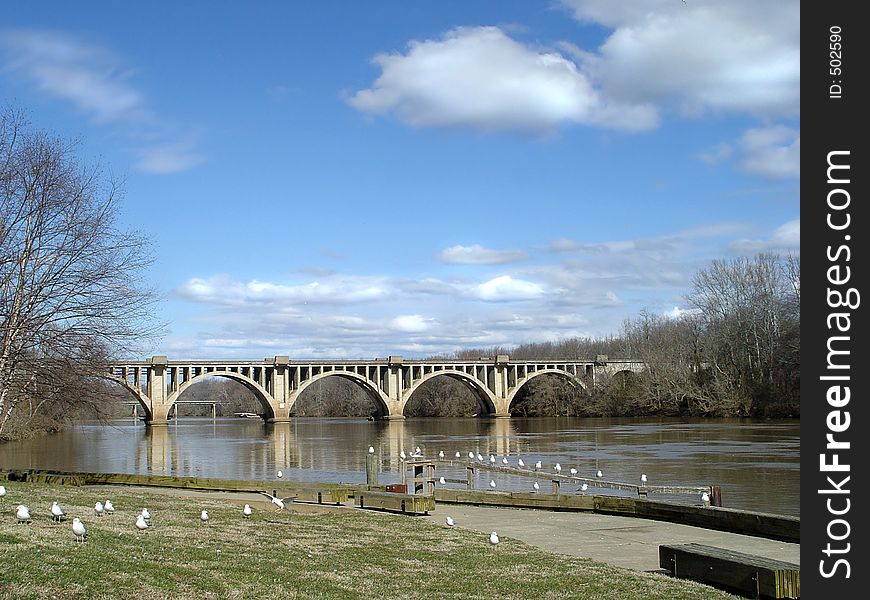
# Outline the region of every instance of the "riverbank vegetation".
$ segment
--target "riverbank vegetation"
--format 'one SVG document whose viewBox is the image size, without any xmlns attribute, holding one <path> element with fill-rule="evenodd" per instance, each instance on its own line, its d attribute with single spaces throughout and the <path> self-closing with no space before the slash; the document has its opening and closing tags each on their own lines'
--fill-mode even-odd
<svg viewBox="0 0 870 600">
<path fill-rule="evenodd" d="M 616 568 L 590 560 L 551 554 L 504 536 L 496 550 L 489 546 L 487 535 L 456 527 L 449 528 L 416 518 L 350 510 L 316 513 L 272 510 L 267 503 L 254 503 L 253 517 L 244 520 L 240 506 L 221 499 L 176 497 L 116 487 L 63 487 L 5 482 L 9 494 L 0 501 L 0 598 L 183 598 L 596 598 L 614 600 L 642 598 L 676 600 L 727 598 L 735 597 L 698 583 Z M 17 524 L 10 506 L 28 503 L 34 519 L 30 525 Z M 137 512 L 145 506 L 152 512 L 151 526 L 141 534 L 134 525 Z M 89 533 L 84 543 L 76 542 L 70 524 L 73 517 L 81 517 Z M 114 516 L 94 517 L 93 505 L 110 497 L 116 510 Z M 65 522 L 52 524 L 48 508 L 55 499 L 67 513 Z M 200 524 L 200 510 L 208 510 L 209 525 Z"/>
<path fill-rule="evenodd" d="M 141 343 L 154 329 L 147 317 L 156 297 L 139 279 L 150 261 L 145 238 L 118 225 L 120 186 L 97 168 L 79 163 L 75 157 L 75 145 L 33 128 L 21 114 L 8 109 L 0 114 L 0 439 L 58 428 L 83 407 L 97 407 L 104 402 L 104 389 L 86 374 L 104 372 L 110 355 L 132 349 L 133 343 Z"/>
</svg>

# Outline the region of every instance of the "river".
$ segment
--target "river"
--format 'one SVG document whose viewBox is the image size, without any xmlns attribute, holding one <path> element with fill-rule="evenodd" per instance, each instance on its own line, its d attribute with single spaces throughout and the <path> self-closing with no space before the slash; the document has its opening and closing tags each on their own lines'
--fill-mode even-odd
<svg viewBox="0 0 870 600">
<path fill-rule="evenodd" d="M 459 451 L 464 461 L 439 463 L 437 476 L 464 478 L 468 452 L 501 458 L 506 455 L 513 467 L 521 457 L 529 467 L 540 459 L 546 473 L 559 461 L 565 475 L 572 466 L 580 476 L 593 477 L 600 468 L 606 480 L 638 483 L 641 473 L 647 473 L 649 485 L 721 485 L 724 506 L 799 516 L 799 421 L 790 420 L 710 419 L 700 420 L 613 418 L 522 418 L 500 419 L 442 418 L 376 421 L 342 418 L 297 418 L 291 423 L 264 425 L 259 419 L 182 417 L 163 428 L 148 428 L 133 419 L 76 425 L 54 435 L 0 445 L 0 468 L 137 473 L 241 479 L 275 479 L 278 468 L 283 470 L 285 479 L 357 483 L 365 481 L 365 456 L 369 445 L 375 448 L 382 466 L 380 483 L 399 482 L 400 451 L 410 454 L 417 446 L 430 458 L 443 451 L 449 460 Z M 479 471 L 474 487 L 487 488 L 492 479 L 497 489 L 530 491 L 534 478 Z M 545 475 L 537 479 L 542 491 L 549 491 L 550 482 Z M 562 493 L 573 493 L 577 486 L 563 485 Z M 697 503 L 697 497 L 682 500 Z"/>
</svg>

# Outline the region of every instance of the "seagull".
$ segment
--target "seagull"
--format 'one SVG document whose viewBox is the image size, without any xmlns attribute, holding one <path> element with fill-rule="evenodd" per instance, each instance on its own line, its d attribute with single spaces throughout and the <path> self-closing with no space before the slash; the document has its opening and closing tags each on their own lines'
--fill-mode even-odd
<svg viewBox="0 0 870 600">
<path fill-rule="evenodd" d="M 596 474 L 596 477 L 601 478 L 603 477 L 603 472 L 600 470 L 598 470 Z"/>
<path fill-rule="evenodd" d="M 415 450 L 414 454 L 420 456 L 418 455 L 422 455 L 422 452 L 420 447 L 418 445 L 415 449 Z"/>
<path fill-rule="evenodd" d="M 578 471 L 577 470 L 577 469 L 572 467 L 571 469 L 570 467 L 570 473 L 572 477 L 576 476 Z"/>
<path fill-rule="evenodd" d="M 84 525 L 78 517 L 74 517 L 72 524 L 72 530 L 76 537 L 77 541 L 81 540 L 82 544 L 85 540 L 85 537 L 87 533 L 86 529 Z"/>
<path fill-rule="evenodd" d="M 703 492 L 701 495 L 701 501 L 705 504 L 709 504 L 710 500 L 710 498 L 707 492 Z"/>
<path fill-rule="evenodd" d="M 644 472 L 642 475 L 641 473 L 640 479 L 643 484 L 646 484 L 647 480 L 647 476 Z"/>
<path fill-rule="evenodd" d="M 202 524 L 207 525 L 208 523 L 209 518 L 208 513 L 205 509 L 201 511 L 200 519 Z"/>
<path fill-rule="evenodd" d="M 495 549 L 500 542 L 499 538 L 496 532 L 494 530 L 490 535 L 489 537 L 489 541 L 490 545 Z"/>
<path fill-rule="evenodd" d="M 445 524 L 450 527 L 452 527 L 456 524 L 455 523 L 452 517 L 448 516 L 446 518 Z"/>
<path fill-rule="evenodd" d="M 556 463 L 554 467 L 554 470 L 558 473 L 562 472 L 561 471 L 561 465 L 558 463 Z"/>
<path fill-rule="evenodd" d="M 101 502 L 99 502 L 99 501 L 95 503 L 94 508 L 94 512 L 96 516 L 101 517 L 103 516 L 105 511 L 104 506 Z"/>
<path fill-rule="evenodd" d="M 111 515 L 113 514 L 115 510 L 113 505 L 111 501 L 107 499 L 104 504 L 104 509 L 107 514 Z"/>
<path fill-rule="evenodd" d="M 468 455 L 469 459 L 472 460 L 474 459 L 474 454 L 473 452 L 469 452 Z"/>
<path fill-rule="evenodd" d="M 491 464 L 495 464 L 496 463 L 496 459 L 495 459 L 494 455 L 490 455 L 489 459 Z"/>
<path fill-rule="evenodd" d="M 141 512 L 137 517 L 135 525 L 140 533 L 149 527 L 148 523 L 146 522 L 145 518 Z"/>
<path fill-rule="evenodd" d="M 368 453 L 370 454 L 374 454 L 375 452 L 375 448 L 374 450 L 373 446 L 369 446 Z"/>
<path fill-rule="evenodd" d="M 445 458 L 445 454 L 444 454 L 443 450 L 438 452 L 440 453 L 437 455 L 440 457 L 438 458 L 443 460 Z"/>
<path fill-rule="evenodd" d="M 439 480 L 439 484 L 444 485 L 446 484 L 446 481 L 444 477 L 442 475 Z"/>
<path fill-rule="evenodd" d="M 477 457 L 478 461 L 482 462 L 484 461 L 484 457 L 479 453 L 478 452 Z"/>
<path fill-rule="evenodd" d="M 265 492 L 260 492 L 260 494 L 264 495 L 270 498 L 271 503 L 275 504 L 278 511 L 285 509 L 288 502 L 294 500 L 297 496 L 290 496 L 283 498 L 279 498 L 271 495 Z"/>
<path fill-rule="evenodd" d="M 249 504 L 245 504 L 243 510 L 243 517 L 245 518 L 249 518 L 252 514 L 252 510 Z"/>
<path fill-rule="evenodd" d="M 140 514 L 146 521 L 151 519 L 151 515 L 150 511 L 146 508 L 143 508 Z"/>
<path fill-rule="evenodd" d="M 536 480 L 533 484 L 533 487 L 534 491 L 539 491 L 540 489 L 540 487 L 537 481 Z"/>
<path fill-rule="evenodd" d="M 457 459 L 461 458 L 461 454 L 458 450 L 455 454 L 455 458 Z"/>
<path fill-rule="evenodd" d="M 277 478 L 279 478 L 279 479 L 283 477 L 283 472 L 282 470 L 278 470 L 277 473 Z"/>
<path fill-rule="evenodd" d="M 525 465 L 524 461 L 520 458 L 519 460 L 518 458 L 518 467 L 522 468 L 526 466 Z"/>
<path fill-rule="evenodd" d="M 489 486 L 494 489 L 496 488 L 496 482 L 495 484 L 494 480 L 491 480 Z"/>
<path fill-rule="evenodd" d="M 2 497 L 6 496 L 7 492 L 5 486 L 1 485 L 0 486 L 0 497 Z"/>
<path fill-rule="evenodd" d="M 31 517 L 29 508 L 25 505 L 17 505 L 16 516 L 18 522 L 30 523 Z"/>
<path fill-rule="evenodd" d="M 65 514 L 61 507 L 59 506 L 57 501 L 53 501 L 52 505 L 50 510 L 52 515 L 52 521 L 61 522 L 61 517 Z"/>
<path fill-rule="evenodd" d="M 405 460 L 406 459 L 406 455 L 403 449 L 399 454 L 401 460 Z"/>
<path fill-rule="evenodd" d="M 535 465 L 535 470 L 541 469 L 542 467 L 542 461 L 537 461 Z"/>
<path fill-rule="evenodd" d="M 581 487 L 581 491 L 586 491 L 588 489 L 588 485 L 587 483 L 583 483 Z"/>
<path fill-rule="evenodd" d="M 507 457 L 503 457 L 502 460 L 503 465 L 507 466 L 509 463 Z"/>
</svg>

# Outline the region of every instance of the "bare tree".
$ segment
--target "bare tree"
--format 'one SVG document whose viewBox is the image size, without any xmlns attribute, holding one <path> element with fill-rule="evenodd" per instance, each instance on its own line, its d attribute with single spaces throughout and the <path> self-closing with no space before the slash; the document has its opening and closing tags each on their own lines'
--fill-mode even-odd
<svg viewBox="0 0 870 600">
<path fill-rule="evenodd" d="M 0 116 L 0 326 L 0 436 L 16 421 L 24 428 L 32 426 L 34 415 L 46 412 L 47 405 L 78 401 L 89 387 L 85 378 L 107 363 L 109 355 L 131 347 L 156 332 L 149 315 L 157 296 L 139 278 L 150 261 L 145 238 L 137 233 L 122 230 L 116 223 L 119 186 L 105 177 L 99 169 L 81 166 L 74 156 L 75 145 L 34 130 L 20 114 L 8 110 Z"/>
</svg>

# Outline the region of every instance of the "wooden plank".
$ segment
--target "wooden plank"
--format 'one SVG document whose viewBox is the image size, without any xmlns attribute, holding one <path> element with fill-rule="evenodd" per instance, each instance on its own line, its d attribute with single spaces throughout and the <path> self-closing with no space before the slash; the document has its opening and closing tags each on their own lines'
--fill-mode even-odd
<svg viewBox="0 0 870 600">
<path fill-rule="evenodd" d="M 427 514 L 435 509 L 435 498 L 431 496 L 360 490 L 356 490 L 354 494 L 354 504 L 361 508 L 373 508 L 408 514 Z"/>
<path fill-rule="evenodd" d="M 721 587 L 754 597 L 795 599 L 800 597 L 800 570 L 799 565 L 735 551 L 699 544 L 692 543 L 673 545 L 659 545 L 660 566 L 670 571 L 673 576 L 697 581 Z"/>
</svg>

